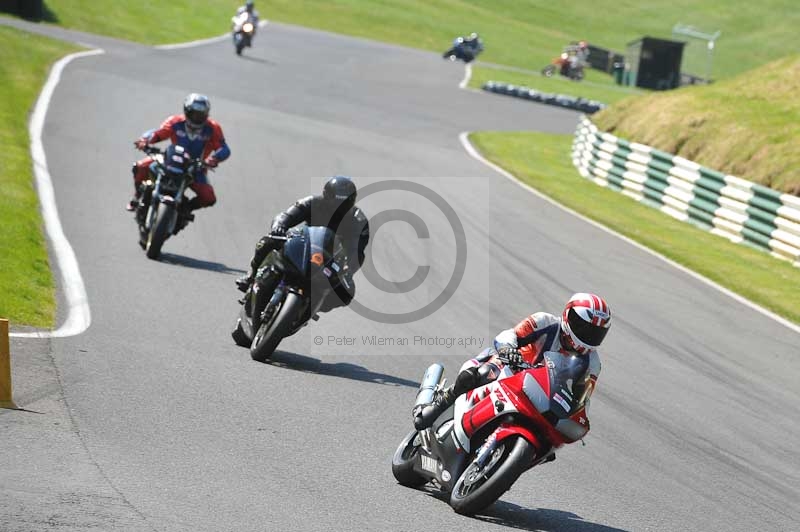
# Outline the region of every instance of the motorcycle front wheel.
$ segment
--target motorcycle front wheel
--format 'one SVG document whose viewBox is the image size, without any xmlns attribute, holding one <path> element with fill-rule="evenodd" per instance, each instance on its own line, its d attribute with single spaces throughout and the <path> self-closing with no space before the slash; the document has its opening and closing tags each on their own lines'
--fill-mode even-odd
<svg viewBox="0 0 800 532">
<path fill-rule="evenodd" d="M 173 213 L 174 207 L 165 203 L 159 203 L 156 217 L 149 232 L 146 244 L 146 254 L 148 258 L 155 260 L 160 256 L 162 246 L 168 235 L 168 229 Z"/>
<path fill-rule="evenodd" d="M 472 515 L 482 510 L 500 498 L 529 466 L 535 454 L 533 446 L 526 440 L 519 436 L 511 436 L 500 443 L 484 466 L 480 467 L 474 459 L 456 482 L 451 493 L 450 504 L 456 513 L 467 515 Z"/>
<path fill-rule="evenodd" d="M 302 300 L 297 294 L 289 292 L 278 309 L 273 313 L 271 318 L 262 323 L 253 338 L 250 350 L 252 359 L 259 362 L 265 362 L 273 353 L 282 339 L 288 334 L 300 307 Z"/>
</svg>

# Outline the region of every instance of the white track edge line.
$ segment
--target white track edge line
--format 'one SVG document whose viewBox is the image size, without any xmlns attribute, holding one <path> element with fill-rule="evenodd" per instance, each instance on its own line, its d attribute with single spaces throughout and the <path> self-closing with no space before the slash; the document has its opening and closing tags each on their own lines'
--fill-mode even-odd
<svg viewBox="0 0 800 532">
<path fill-rule="evenodd" d="M 459 87 L 461 89 L 465 89 L 470 81 L 472 74 L 472 68 L 470 63 L 465 63 L 465 72 L 463 80 L 460 82 Z"/>
<path fill-rule="evenodd" d="M 52 179 L 48 170 L 45 153 L 41 137 L 46 116 L 53 93 L 60 80 L 62 71 L 73 59 L 105 53 L 100 48 L 65 56 L 55 63 L 45 84 L 38 98 L 29 122 L 29 133 L 31 144 L 31 153 L 36 187 L 47 236 L 50 241 L 61 276 L 68 312 L 66 320 L 56 331 L 16 332 L 9 333 L 11 337 L 38 338 L 68 337 L 83 333 L 91 325 L 91 315 L 87 295 L 75 253 L 64 233 L 58 214 Z"/>
<path fill-rule="evenodd" d="M 546 201 L 556 207 L 592 225 L 603 231 L 616 237 L 658 258 L 681 271 L 724 294 L 788 328 L 794 332 L 800 334 L 800 327 L 790 321 L 699 274 L 655 251 L 561 204 L 518 179 L 514 175 L 483 157 L 468 140 L 469 130 L 459 134 L 459 141 L 470 156 L 507 178 L 529 192 Z"/>
</svg>

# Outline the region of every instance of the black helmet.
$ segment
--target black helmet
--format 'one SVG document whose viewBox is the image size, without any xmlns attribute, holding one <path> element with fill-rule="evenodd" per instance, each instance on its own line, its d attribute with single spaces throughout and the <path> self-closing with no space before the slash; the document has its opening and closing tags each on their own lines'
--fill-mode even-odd
<svg viewBox="0 0 800 532">
<path fill-rule="evenodd" d="M 325 183 L 323 190 L 323 199 L 333 202 L 335 201 L 340 208 L 344 206 L 348 209 L 352 208 L 355 204 L 357 197 L 357 190 L 356 186 L 350 178 L 346 176 L 334 176 Z"/>
<path fill-rule="evenodd" d="M 250 12 L 252 11 L 254 7 L 254 3 L 252 0 L 248 0 L 245 5 L 247 11 Z"/>
<path fill-rule="evenodd" d="M 207 96 L 195 93 L 191 93 L 185 99 L 183 108 L 185 117 L 189 126 L 196 129 L 202 128 L 208 118 L 210 110 L 210 102 Z"/>
</svg>

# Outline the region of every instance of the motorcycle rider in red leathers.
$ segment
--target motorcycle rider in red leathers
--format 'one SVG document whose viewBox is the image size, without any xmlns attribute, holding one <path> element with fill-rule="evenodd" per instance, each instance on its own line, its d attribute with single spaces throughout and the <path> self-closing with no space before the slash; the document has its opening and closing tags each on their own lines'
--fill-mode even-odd
<svg viewBox="0 0 800 532">
<path fill-rule="evenodd" d="M 576 293 L 568 301 L 560 318 L 545 312 L 537 312 L 524 319 L 513 328 L 500 332 L 494 340 L 494 349 L 490 348 L 463 364 L 453 385 L 441 391 L 431 404 L 416 406 L 411 413 L 416 430 L 428 428 L 462 394 L 494 381 L 506 364 L 512 368 L 523 363 L 534 365 L 540 361 L 544 352 L 558 352 L 565 356 L 579 355 L 590 359 L 583 382 L 574 382 L 571 391 L 574 397 L 585 397 L 585 408 L 599 376 L 601 365 L 597 348 L 602 342 L 610 327 L 611 313 L 608 304 L 596 294 Z M 584 422 L 588 430 L 588 418 Z"/>
<path fill-rule="evenodd" d="M 137 149 L 142 149 L 147 145 L 169 139 L 172 143 L 184 147 L 191 157 L 197 158 L 202 157 L 207 167 L 213 168 L 230 156 L 230 149 L 226 143 L 220 124 L 209 118 L 210 106 L 209 99 L 204 95 L 192 93 L 185 98 L 183 109 L 184 115 L 174 115 L 167 118 L 158 129 L 147 136 L 138 139 L 133 143 Z M 189 211 L 214 205 L 216 201 L 215 191 L 209 181 L 205 170 L 197 172 L 190 187 L 196 195 L 187 203 Z M 141 196 L 141 183 L 148 177 L 150 164 L 154 163 L 152 157 L 146 157 L 134 164 L 132 169 L 135 189 L 135 194 L 126 207 L 130 212 L 136 210 Z"/>
</svg>

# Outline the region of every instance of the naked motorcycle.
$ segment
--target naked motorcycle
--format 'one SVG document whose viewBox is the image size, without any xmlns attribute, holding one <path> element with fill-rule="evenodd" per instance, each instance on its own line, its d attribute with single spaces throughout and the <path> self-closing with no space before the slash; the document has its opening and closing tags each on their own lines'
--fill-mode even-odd
<svg viewBox="0 0 800 532">
<path fill-rule="evenodd" d="M 271 356 L 283 338 L 295 334 L 312 319 L 316 320 L 325 298 L 341 283 L 347 285 L 347 257 L 340 240 L 331 228 L 320 226 L 302 226 L 290 231 L 286 237 L 274 236 L 270 238 L 284 241 L 283 249 L 271 251 L 262 262 L 244 296 L 240 302 L 242 306 L 232 336 L 237 345 L 249 348 L 252 359 L 263 362 Z"/>
<path fill-rule="evenodd" d="M 449 504 L 458 513 L 472 515 L 489 506 L 511 487 L 522 473 L 538 465 L 555 459 L 555 450 L 565 444 L 582 439 L 590 429 L 585 410 L 585 377 L 589 361 L 577 355 L 570 356 L 557 352 L 545 352 L 539 364 L 531 365 L 505 366 L 496 381 L 470 391 L 457 398 L 451 415 L 446 411 L 429 428 L 410 432 L 400 443 L 393 457 L 392 470 L 397 481 L 404 486 L 419 487 L 429 482 L 449 496 Z M 442 365 L 434 364 L 426 371 L 417 396 L 416 405 L 430 404 L 436 394 L 444 388 Z"/>
<path fill-rule="evenodd" d="M 135 214 L 140 236 L 140 245 L 145 251 L 148 258 L 157 259 L 160 255 L 163 244 L 171 236 L 176 234 L 195 218 L 188 208 L 188 199 L 184 194 L 187 187 L 193 182 L 195 174 L 205 168 L 205 163 L 199 158 L 194 158 L 181 146 L 173 144 L 164 151 L 156 147 L 146 145 L 142 150 L 153 158 L 149 171 L 149 177 L 141 185 L 141 193 L 139 203 L 135 210 Z"/>
</svg>

